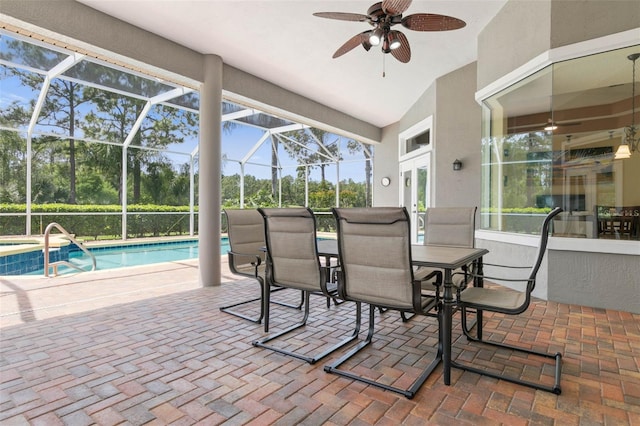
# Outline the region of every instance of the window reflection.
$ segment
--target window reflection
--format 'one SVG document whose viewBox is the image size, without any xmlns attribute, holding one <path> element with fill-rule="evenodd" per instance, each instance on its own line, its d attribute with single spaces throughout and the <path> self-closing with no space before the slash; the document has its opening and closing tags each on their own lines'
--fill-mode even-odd
<svg viewBox="0 0 640 426">
<path fill-rule="evenodd" d="M 483 101 L 483 189 L 482 228 L 515 233 L 536 233 L 542 216 L 555 206 L 561 206 L 565 211 L 554 223 L 553 235 L 578 238 L 640 239 L 640 192 L 636 184 L 640 181 L 640 152 L 634 152 L 629 159 L 615 160 L 614 155 L 624 136 L 624 128 L 632 124 L 632 62 L 627 58 L 630 54 L 640 52 L 640 45 L 556 63 L 543 69 Z M 635 104 L 640 105 L 637 94 Z M 636 111 L 636 124 L 640 113 Z M 636 94 L 640 83 L 636 82 Z"/>
</svg>

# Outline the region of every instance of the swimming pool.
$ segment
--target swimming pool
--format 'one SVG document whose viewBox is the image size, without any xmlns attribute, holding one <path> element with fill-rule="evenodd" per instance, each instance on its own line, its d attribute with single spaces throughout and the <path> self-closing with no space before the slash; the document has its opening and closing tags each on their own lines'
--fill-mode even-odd
<svg viewBox="0 0 640 426">
<path fill-rule="evenodd" d="M 198 258 L 198 240 L 188 241 L 162 243 L 151 243 L 105 247 L 88 248 L 96 258 L 96 269 L 100 270 L 167 262 L 177 261 Z M 69 261 L 86 270 L 91 270 L 91 259 L 84 253 L 78 250 L 70 252 Z M 221 243 L 222 254 L 226 254 L 228 250 L 228 240 L 225 238 Z M 64 269 L 59 268 L 63 274 Z"/>
<path fill-rule="evenodd" d="M 198 258 L 198 240 L 188 240 L 184 241 L 158 242 L 135 244 L 112 245 L 101 247 L 87 247 L 96 258 L 96 269 L 101 270 L 152 264 L 157 263 L 178 261 Z M 91 269 L 91 258 L 76 247 L 69 249 L 68 258 L 71 263 L 87 271 Z M 44 275 L 42 254 L 40 250 L 35 253 L 40 255 L 38 269 L 21 272 L 7 273 L 7 275 Z M 229 249 L 228 238 L 224 237 L 221 240 L 221 254 L 225 256 Z M 58 267 L 58 274 L 62 274 L 78 271 L 62 265 Z M 30 259 L 31 263 L 39 261 L 36 259 Z"/>
</svg>

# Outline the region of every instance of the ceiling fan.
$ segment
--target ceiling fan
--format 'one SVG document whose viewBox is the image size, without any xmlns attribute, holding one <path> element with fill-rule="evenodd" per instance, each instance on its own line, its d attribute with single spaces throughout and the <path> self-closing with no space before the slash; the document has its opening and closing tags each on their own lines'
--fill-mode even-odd
<svg viewBox="0 0 640 426">
<path fill-rule="evenodd" d="M 509 126 L 509 130 L 514 131 L 520 132 L 525 131 L 541 131 L 543 130 L 548 132 L 553 131 L 561 127 L 573 126 L 577 126 L 582 124 L 582 122 L 558 122 L 548 119 L 545 125 L 540 123 L 517 126 L 513 125 Z"/>
<path fill-rule="evenodd" d="M 411 0 L 385 0 L 374 4 L 369 8 L 366 15 L 354 13 L 336 12 L 319 12 L 312 14 L 318 17 L 357 22 L 367 22 L 374 28 L 358 34 L 348 40 L 334 53 L 333 58 L 339 57 L 350 51 L 359 45 L 368 51 L 374 46 L 381 45 L 383 53 L 390 53 L 399 61 L 405 63 L 409 62 L 411 58 L 411 52 L 408 40 L 402 32 L 390 29 L 395 25 L 400 24 L 408 29 L 416 31 L 445 31 L 463 28 L 467 24 L 460 19 L 444 15 L 425 13 L 417 13 L 403 17 L 402 14 L 408 9 L 412 2 Z"/>
</svg>

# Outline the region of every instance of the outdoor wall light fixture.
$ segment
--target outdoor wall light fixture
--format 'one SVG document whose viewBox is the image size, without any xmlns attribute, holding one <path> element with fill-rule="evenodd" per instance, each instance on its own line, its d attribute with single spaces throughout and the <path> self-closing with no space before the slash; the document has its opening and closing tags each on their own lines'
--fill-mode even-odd
<svg viewBox="0 0 640 426">
<path fill-rule="evenodd" d="M 462 169 L 462 162 L 458 159 L 456 159 L 453 163 L 453 169 L 454 171 L 458 171 Z"/>
<path fill-rule="evenodd" d="M 633 62 L 632 71 L 632 99 L 631 122 L 631 126 L 624 128 L 624 137 L 615 154 L 615 159 L 626 159 L 631 157 L 631 153 L 637 150 L 640 141 L 640 137 L 636 137 L 637 131 L 635 125 L 635 70 L 636 60 L 640 57 L 640 53 L 635 53 L 626 57 Z"/>
</svg>

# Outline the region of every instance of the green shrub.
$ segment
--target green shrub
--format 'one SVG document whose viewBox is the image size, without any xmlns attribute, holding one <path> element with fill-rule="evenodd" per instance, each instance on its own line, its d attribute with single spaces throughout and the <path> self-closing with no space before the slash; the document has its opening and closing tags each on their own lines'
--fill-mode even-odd
<svg viewBox="0 0 640 426">
<path fill-rule="evenodd" d="M 50 204 L 32 204 L 31 226 L 32 234 L 42 234 L 49 223 L 54 222 L 59 224 L 69 232 L 81 238 L 112 238 L 117 239 L 122 238 L 122 207 L 118 205 L 80 205 L 54 203 Z M 127 217 L 127 236 L 134 237 L 172 235 L 181 235 L 189 233 L 189 206 L 143 205 L 129 205 Z M 0 235 L 25 235 L 26 204 L 0 204 Z M 67 215 L 62 213 L 78 213 L 74 215 Z"/>
</svg>

